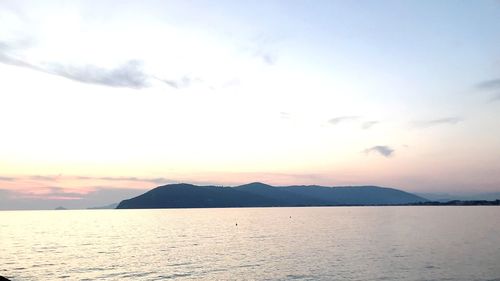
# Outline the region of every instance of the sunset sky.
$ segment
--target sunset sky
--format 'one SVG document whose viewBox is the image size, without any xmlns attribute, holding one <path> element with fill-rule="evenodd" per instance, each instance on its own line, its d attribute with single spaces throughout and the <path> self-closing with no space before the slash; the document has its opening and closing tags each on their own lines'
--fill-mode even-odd
<svg viewBox="0 0 500 281">
<path fill-rule="evenodd" d="M 0 208 L 51 208 L 55 206 L 86 207 L 113 203 L 162 184 L 178 182 L 201 184 L 234 185 L 257 181 L 278 185 L 304 184 L 337 185 L 376 185 L 393 187 L 412 192 L 445 192 L 449 193 L 500 192 L 500 1 L 118 1 L 2 1 L 0 5 Z"/>
</svg>

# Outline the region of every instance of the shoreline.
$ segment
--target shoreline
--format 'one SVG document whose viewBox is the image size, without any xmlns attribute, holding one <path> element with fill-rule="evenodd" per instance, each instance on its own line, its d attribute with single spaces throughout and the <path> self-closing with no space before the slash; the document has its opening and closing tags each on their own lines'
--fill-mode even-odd
<svg viewBox="0 0 500 281">
<path fill-rule="evenodd" d="M 0 210 L 0 212 L 5 211 L 79 211 L 86 210 L 91 211 L 114 210 L 146 210 L 157 209 L 155 210 L 164 209 L 209 209 L 250 208 L 291 208 L 324 207 L 383 207 L 428 206 L 477 206 L 500 206 L 500 199 L 495 200 L 476 200 L 468 201 L 454 200 L 446 202 L 439 202 L 435 201 L 404 204 L 362 204 L 358 205 L 354 204 L 332 205 L 308 205 L 286 206 L 231 206 L 209 207 L 175 207 L 153 208 L 125 208 L 103 209 L 88 208 L 76 209 L 58 209 L 60 210 L 52 209 L 10 209 Z"/>
</svg>

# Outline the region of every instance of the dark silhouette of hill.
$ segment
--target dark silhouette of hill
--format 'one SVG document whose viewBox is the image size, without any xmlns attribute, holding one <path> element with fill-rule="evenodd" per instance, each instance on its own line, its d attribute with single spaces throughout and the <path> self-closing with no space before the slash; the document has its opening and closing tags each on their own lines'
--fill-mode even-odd
<svg viewBox="0 0 500 281">
<path fill-rule="evenodd" d="M 276 187 L 256 182 L 234 187 L 206 186 L 198 186 L 190 184 L 171 184 L 155 188 L 139 196 L 120 202 L 116 209 L 153 208 L 200 208 L 233 207 L 310 206 L 372 205 L 386 205 L 409 204 L 428 201 L 427 199 L 396 189 L 371 186 L 345 187 L 303 186 Z"/>
<path fill-rule="evenodd" d="M 292 186 L 290 187 L 284 187 L 289 191 L 297 194 L 309 196 L 313 198 L 325 200 L 333 203 L 337 205 L 379 205 L 404 204 L 427 201 L 428 200 L 413 194 L 396 189 L 373 186 L 359 186 L 337 187 L 311 186 Z"/>
<path fill-rule="evenodd" d="M 279 202 L 280 206 L 312 206 L 310 205 L 318 206 L 331 205 L 333 201 L 311 196 L 306 193 L 301 193 L 295 191 L 289 187 L 273 187 L 273 186 L 258 182 L 253 183 L 247 184 L 235 187 L 234 189 L 266 197 L 271 198 L 277 202 Z"/>
<path fill-rule="evenodd" d="M 125 208 L 193 208 L 204 207 L 208 208 L 215 207 L 241 207 L 280 206 L 279 202 L 269 198 L 255 194 L 244 192 L 228 187 L 206 186 L 197 186 L 190 184 L 173 184 L 158 187 L 132 199 L 122 201 L 117 207 L 118 209 Z"/>
</svg>

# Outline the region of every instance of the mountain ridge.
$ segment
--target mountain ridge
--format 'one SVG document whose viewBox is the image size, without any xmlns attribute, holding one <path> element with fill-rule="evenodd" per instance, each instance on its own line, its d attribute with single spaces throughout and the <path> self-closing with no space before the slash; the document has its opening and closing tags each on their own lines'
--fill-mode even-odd
<svg viewBox="0 0 500 281">
<path fill-rule="evenodd" d="M 201 186 L 185 183 L 168 184 L 154 188 L 139 196 L 121 201 L 116 208 L 120 209 L 149 208 L 208 208 L 231 207 L 283 207 L 306 206 L 342 206 L 351 205 L 355 206 L 368 205 L 386 205 L 409 204 L 429 201 L 425 198 L 398 189 L 375 186 L 343 186 L 333 187 L 314 185 L 274 186 L 259 182 L 252 183 L 231 187 L 208 185 Z"/>
</svg>

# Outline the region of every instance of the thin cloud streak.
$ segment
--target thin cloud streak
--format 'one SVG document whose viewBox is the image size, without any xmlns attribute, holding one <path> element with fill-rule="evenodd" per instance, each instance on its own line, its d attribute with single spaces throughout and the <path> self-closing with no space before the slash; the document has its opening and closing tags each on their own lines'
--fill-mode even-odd
<svg viewBox="0 0 500 281">
<path fill-rule="evenodd" d="M 289 119 L 291 118 L 291 114 L 288 112 L 280 112 L 280 118 L 283 119 Z"/>
<path fill-rule="evenodd" d="M 40 190 L 43 192 L 15 192 L 12 194 L 18 198 L 26 198 L 46 200 L 53 200 L 51 199 L 60 200 L 78 200 L 83 198 L 83 196 L 89 193 L 94 192 L 94 190 L 90 189 L 84 192 L 76 192 L 73 190 L 60 187 L 46 187 Z"/>
<path fill-rule="evenodd" d="M 55 181 L 60 176 L 47 176 L 36 175 L 32 176 L 29 176 L 29 179 L 36 180 L 51 181 Z"/>
<path fill-rule="evenodd" d="M 145 88 L 151 86 L 148 82 L 149 76 L 142 71 L 142 62 L 138 60 L 130 60 L 123 64 L 115 68 L 108 69 L 93 65 L 85 65 L 81 66 L 73 65 L 66 65 L 58 63 L 44 63 L 40 65 L 33 64 L 26 60 L 17 57 L 11 54 L 17 49 L 11 45 L 4 42 L 0 42 L 0 63 L 23 67 L 42 72 L 63 77 L 75 81 L 84 83 L 101 85 L 113 87 L 123 87 L 137 89 Z"/>
<path fill-rule="evenodd" d="M 273 65 L 275 64 L 277 60 L 277 56 L 268 52 L 262 51 L 264 50 L 260 50 L 255 53 L 255 57 L 260 58 L 265 64 L 269 65 Z"/>
<path fill-rule="evenodd" d="M 476 85 L 476 88 L 483 90 L 491 90 L 500 89 L 500 78 L 498 79 L 494 79 L 488 80 L 481 82 Z"/>
<path fill-rule="evenodd" d="M 416 127 L 424 128 L 436 126 L 441 125 L 455 125 L 463 121 L 463 119 L 459 117 L 448 117 L 444 118 L 436 119 L 421 121 L 416 121 L 412 124 Z"/>
<path fill-rule="evenodd" d="M 0 181 L 17 182 L 22 182 L 27 180 L 31 181 L 46 182 L 54 182 L 70 180 L 95 181 L 103 181 L 118 182 L 116 181 L 125 182 L 140 182 L 156 184 L 165 184 L 179 182 L 174 180 L 162 177 L 152 178 L 128 177 L 104 177 L 82 176 L 74 176 L 52 175 L 33 175 L 29 176 L 9 177 L 0 176 Z"/>
<path fill-rule="evenodd" d="M 378 145 L 366 149 L 362 152 L 366 153 L 364 154 L 377 153 L 384 157 L 388 158 L 392 156 L 394 156 L 393 155 L 395 151 L 394 149 L 388 146 L 382 145 Z"/>
<path fill-rule="evenodd" d="M 349 121 L 357 120 L 360 117 L 358 116 L 341 116 L 333 118 L 332 118 L 327 122 L 333 125 L 336 125 L 342 122 Z"/>
<path fill-rule="evenodd" d="M 130 181 L 145 182 L 149 182 L 157 184 L 164 184 L 168 183 L 177 182 L 175 181 L 170 179 L 164 178 L 145 178 L 127 177 L 103 177 L 99 178 L 95 178 L 98 179 L 110 181 Z"/>
<path fill-rule="evenodd" d="M 358 121 L 357 124 L 361 123 L 361 127 L 363 130 L 367 130 L 380 123 L 380 121 L 375 120 L 371 120 L 367 121 L 359 120 L 363 117 L 359 116 L 353 116 L 341 116 L 333 118 L 329 120 L 328 121 L 329 124 L 333 125 L 337 125 L 344 122 Z"/>
<path fill-rule="evenodd" d="M 500 101 L 500 92 L 499 92 L 495 94 L 490 100 L 490 102 Z"/>
<path fill-rule="evenodd" d="M 9 54 L 15 51 L 17 49 L 19 49 L 19 47 L 15 47 L 11 44 L 10 44 L 0 41 L 0 63 L 17 66 L 30 68 L 39 71 L 43 71 L 42 69 L 29 63 L 24 60 L 17 58 L 15 55 Z"/>
<path fill-rule="evenodd" d="M 367 122 L 363 122 L 362 127 L 362 128 L 366 130 L 367 129 L 369 129 L 375 125 L 381 122 L 377 121 L 365 121 Z"/>
<path fill-rule="evenodd" d="M 189 76 L 185 75 L 179 79 L 164 79 L 156 77 L 152 77 L 164 83 L 173 88 L 177 89 L 181 89 L 186 88 L 192 86 L 195 82 L 199 82 L 202 80 L 198 78 L 193 78 Z"/>
<path fill-rule="evenodd" d="M 500 77 L 499 79 L 495 79 L 487 80 L 477 84 L 476 87 L 479 90 L 490 92 L 494 91 L 494 94 L 490 97 L 489 102 L 495 102 L 500 101 Z"/>
<path fill-rule="evenodd" d="M 282 40 L 273 35 L 265 34 L 260 34 L 253 38 L 250 43 L 253 46 L 248 46 L 247 48 L 254 51 L 252 56 L 260 60 L 265 64 L 270 66 L 275 65 L 278 59 L 274 45 Z"/>
<path fill-rule="evenodd" d="M 61 76 L 72 80 L 84 83 L 103 85 L 113 87 L 124 87 L 138 89 L 149 87 L 148 77 L 141 69 L 142 62 L 136 60 L 130 60 L 124 64 L 115 68 L 107 69 L 92 65 L 77 66 L 57 64 L 48 64 L 46 69 L 43 71 L 48 73 Z"/>
</svg>

